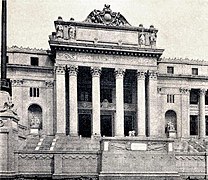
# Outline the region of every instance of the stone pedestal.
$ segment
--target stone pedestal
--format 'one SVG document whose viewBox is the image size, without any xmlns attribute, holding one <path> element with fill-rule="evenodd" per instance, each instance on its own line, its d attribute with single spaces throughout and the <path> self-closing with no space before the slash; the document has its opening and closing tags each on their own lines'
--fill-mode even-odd
<svg viewBox="0 0 208 180">
<path fill-rule="evenodd" d="M 168 133 L 168 137 L 170 138 L 174 138 L 175 140 L 176 136 L 176 131 L 174 130 L 170 130 Z"/>
<path fill-rule="evenodd" d="M 14 151 L 17 150 L 18 140 L 18 118 L 16 114 L 12 109 L 13 108 L 13 104 L 11 104 L 9 93 L 8 93 L 4 91 L 0 91 L 0 100 L 1 98 L 0 107 L 0 157 L 0 179 L 9 179 L 14 177 L 15 173 L 15 169 L 14 162 L 15 162 Z"/>
</svg>

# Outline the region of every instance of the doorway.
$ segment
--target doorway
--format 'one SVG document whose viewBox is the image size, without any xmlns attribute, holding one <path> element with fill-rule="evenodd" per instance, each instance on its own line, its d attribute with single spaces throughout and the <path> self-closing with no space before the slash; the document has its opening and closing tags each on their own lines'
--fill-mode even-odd
<svg viewBox="0 0 208 180">
<path fill-rule="evenodd" d="M 79 114 L 79 135 L 81 135 L 83 137 L 91 137 L 91 114 Z"/>
</svg>

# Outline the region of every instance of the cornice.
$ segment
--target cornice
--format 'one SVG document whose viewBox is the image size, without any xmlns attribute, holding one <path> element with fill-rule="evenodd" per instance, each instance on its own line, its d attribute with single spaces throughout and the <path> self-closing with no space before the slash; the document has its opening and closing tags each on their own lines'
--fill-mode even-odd
<svg viewBox="0 0 208 180">
<path fill-rule="evenodd" d="M 24 69 L 28 70 L 28 69 L 32 71 L 32 70 L 37 71 L 53 71 L 54 69 L 53 65 L 52 67 L 37 66 L 24 65 L 18 64 L 7 64 L 7 67 L 10 68 Z"/>
<path fill-rule="evenodd" d="M 177 74 L 160 74 L 159 72 L 158 78 L 171 78 L 176 79 L 180 78 L 185 79 L 183 78 L 190 79 L 198 79 L 201 80 L 199 79 L 208 80 L 208 76 L 203 76 L 195 75 L 191 75 Z"/>
<path fill-rule="evenodd" d="M 64 51 L 68 51 L 84 53 L 104 54 L 113 55 L 131 56 L 148 57 L 154 57 L 159 58 L 162 54 L 164 50 L 165 49 L 144 48 L 140 48 L 137 46 L 128 47 L 124 46 L 108 45 L 97 44 L 81 43 L 59 41 L 55 41 L 51 40 L 49 41 L 52 51 L 58 51 L 56 50 Z"/>
<path fill-rule="evenodd" d="M 159 65 L 161 63 L 165 63 L 180 64 L 195 65 L 208 65 L 208 61 L 204 60 L 194 59 L 183 58 L 185 59 L 181 58 L 167 58 L 163 57 L 158 60 Z"/>
<path fill-rule="evenodd" d="M 7 52 L 10 53 L 21 53 L 36 54 L 46 55 L 50 54 L 50 50 L 45 50 L 41 48 L 42 49 L 35 48 L 31 48 L 27 47 L 27 48 L 20 46 L 22 47 L 15 46 L 15 45 L 11 47 L 9 47 L 7 48 Z"/>
</svg>

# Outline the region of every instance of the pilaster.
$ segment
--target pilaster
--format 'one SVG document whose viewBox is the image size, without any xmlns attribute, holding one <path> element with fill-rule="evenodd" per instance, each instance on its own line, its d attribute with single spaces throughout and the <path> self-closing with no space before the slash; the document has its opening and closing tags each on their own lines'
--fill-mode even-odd
<svg viewBox="0 0 208 180">
<path fill-rule="evenodd" d="M 148 132 L 149 136 L 156 137 L 162 136 L 164 131 L 161 127 L 161 125 L 158 121 L 157 100 L 157 77 L 158 73 L 155 71 L 148 71 L 148 90 L 147 94 L 148 98 L 147 108 L 148 118 Z"/>
<path fill-rule="evenodd" d="M 199 137 L 201 138 L 205 138 L 206 136 L 206 128 L 205 113 L 205 96 L 206 90 L 204 89 L 200 89 L 200 93 L 199 108 Z"/>
<path fill-rule="evenodd" d="M 126 70 L 122 69 L 118 68 L 119 69 L 115 69 L 116 83 L 116 110 L 115 127 L 115 136 L 124 136 L 124 95 L 123 82 L 125 71 Z"/>
<path fill-rule="evenodd" d="M 78 108 L 77 87 L 77 79 L 78 67 L 76 66 L 68 66 L 69 82 L 69 116 L 70 132 L 70 136 L 78 136 Z"/>
<path fill-rule="evenodd" d="M 181 137 L 184 138 L 188 138 L 190 135 L 190 90 L 187 88 L 181 87 L 179 90 L 181 94 Z"/>
<path fill-rule="evenodd" d="M 65 84 L 65 74 L 66 66 L 62 65 L 56 65 L 55 69 L 56 71 L 56 112 L 57 130 L 56 134 L 66 134 L 66 101 Z"/>
<path fill-rule="evenodd" d="M 98 135 L 98 137 L 101 133 L 100 132 L 101 127 L 100 126 L 100 80 L 101 68 L 99 67 L 91 67 L 92 81 L 92 117 L 93 115 L 92 120 L 93 120 L 92 125 L 92 131 L 93 135 Z"/>
<path fill-rule="evenodd" d="M 146 134 L 146 124 L 145 119 L 146 121 L 145 104 L 146 106 L 145 99 L 145 72 L 138 70 L 137 73 L 137 123 L 138 133 L 137 131 L 138 136 L 145 136 Z"/>
</svg>

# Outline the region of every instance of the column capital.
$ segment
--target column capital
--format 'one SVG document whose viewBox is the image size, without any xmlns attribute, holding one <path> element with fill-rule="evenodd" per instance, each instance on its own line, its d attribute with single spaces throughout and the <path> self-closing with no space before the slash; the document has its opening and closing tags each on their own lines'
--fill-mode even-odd
<svg viewBox="0 0 208 180">
<path fill-rule="evenodd" d="M 207 90 L 203 88 L 199 90 L 200 95 L 205 95 Z"/>
<path fill-rule="evenodd" d="M 156 71 L 151 71 L 153 70 L 147 72 L 147 73 L 149 77 L 149 79 L 156 80 L 157 80 L 158 72 Z"/>
<path fill-rule="evenodd" d="M 78 66 L 72 65 L 71 65 L 67 66 L 67 67 L 69 75 L 70 76 L 77 76 L 78 70 Z"/>
<path fill-rule="evenodd" d="M 49 88 L 52 88 L 54 85 L 54 81 L 50 80 L 46 81 L 45 82 L 45 86 Z"/>
<path fill-rule="evenodd" d="M 56 65 L 55 68 L 56 74 L 65 74 L 66 66 L 67 65 Z"/>
<path fill-rule="evenodd" d="M 116 68 L 115 70 L 115 74 L 116 78 L 123 78 L 123 77 L 125 73 L 125 69 L 120 68 Z"/>
<path fill-rule="evenodd" d="M 189 94 L 190 90 L 189 88 L 180 87 L 179 90 L 181 94 Z"/>
<path fill-rule="evenodd" d="M 141 70 L 137 70 L 137 79 L 145 79 L 146 73 L 146 72 Z"/>
<path fill-rule="evenodd" d="M 11 79 L 12 86 L 22 86 L 24 82 L 24 80 L 22 79 L 13 79 L 12 81 Z"/>
<path fill-rule="evenodd" d="M 101 74 L 101 67 L 91 67 L 91 71 L 92 77 L 99 77 Z"/>
</svg>

